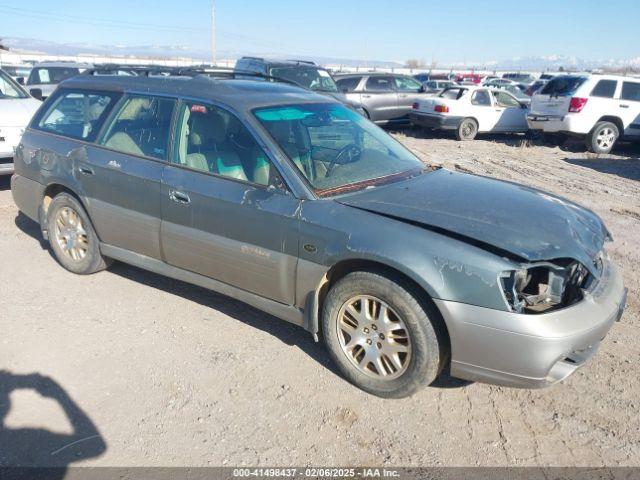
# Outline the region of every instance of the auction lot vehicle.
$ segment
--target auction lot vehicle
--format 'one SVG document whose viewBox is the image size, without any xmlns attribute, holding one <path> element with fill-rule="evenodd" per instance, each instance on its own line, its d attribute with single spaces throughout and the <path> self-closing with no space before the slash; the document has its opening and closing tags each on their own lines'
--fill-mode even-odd
<svg viewBox="0 0 640 480">
<path fill-rule="evenodd" d="M 447 88 L 453 87 L 457 85 L 456 82 L 447 80 L 430 80 L 423 83 L 424 88 L 426 93 L 431 94 L 438 93 Z"/>
<path fill-rule="evenodd" d="M 80 73 L 90 66 L 78 64 L 70 62 L 43 62 L 34 65 L 27 80 L 26 84 L 31 94 L 35 97 L 41 99 L 45 99 L 54 91 L 58 84 L 64 80 Z"/>
<path fill-rule="evenodd" d="M 491 88 L 467 86 L 460 86 L 446 89 L 438 95 L 427 98 L 414 103 L 410 117 L 413 124 L 430 129 L 453 130 L 458 140 L 473 140 L 478 133 L 499 132 L 520 133 L 528 131 L 526 115 L 527 111 L 527 104 L 519 100 L 506 90 Z"/>
<path fill-rule="evenodd" d="M 33 115 L 42 104 L 41 102 L 29 96 L 25 90 L 7 74 L 2 70 L 0 70 L 0 176 L 13 173 L 13 162 L 14 150 L 18 145 L 23 132 L 29 123 Z"/>
<path fill-rule="evenodd" d="M 531 108 L 527 118 L 531 129 L 549 133 L 561 133 L 584 138 L 587 148 L 594 153 L 609 153 L 620 137 L 630 140 L 640 140 L 640 78 L 610 75 L 587 74 L 585 75 L 564 75 L 554 77 L 537 93 L 532 97 Z"/>
<path fill-rule="evenodd" d="M 360 103 L 346 97 L 338 88 L 334 79 L 328 70 L 317 65 L 313 61 L 293 60 L 273 60 L 256 57 L 242 57 L 235 63 L 234 70 L 238 73 L 254 73 L 268 77 L 285 80 L 323 95 L 334 98 L 356 110 L 363 113 Z M 256 80 L 256 76 L 249 76 L 246 78 Z"/>
<path fill-rule="evenodd" d="M 377 124 L 408 124 L 413 103 L 419 99 L 426 98 L 424 86 L 417 80 L 410 76 L 394 74 L 366 73 L 364 74 L 354 74 L 336 75 L 336 81 L 340 90 L 346 94 L 347 98 L 360 103 L 365 112 L 367 118 Z"/>
<path fill-rule="evenodd" d="M 596 214 L 567 200 L 521 185 L 440 169 L 430 169 L 383 130 L 339 102 L 298 87 L 276 83 L 192 76 L 155 78 L 86 75 L 65 81 L 34 117 L 17 150 L 11 193 L 21 212 L 38 222 L 59 263 L 73 273 L 91 274 L 107 267 L 113 259 L 220 292 L 298 325 L 325 341 L 329 354 L 346 378 L 362 389 L 384 397 L 404 397 L 433 381 L 445 367 L 453 377 L 519 387 L 542 387 L 563 380 L 595 354 L 599 344 L 624 309 L 626 293 L 621 276 L 603 248 L 611 236 Z"/>
</svg>

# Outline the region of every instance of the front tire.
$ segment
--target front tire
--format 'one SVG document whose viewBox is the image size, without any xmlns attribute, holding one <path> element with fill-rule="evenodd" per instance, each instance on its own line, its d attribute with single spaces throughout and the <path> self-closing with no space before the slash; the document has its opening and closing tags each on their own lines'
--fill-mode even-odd
<svg viewBox="0 0 640 480">
<path fill-rule="evenodd" d="M 360 271 L 348 274 L 334 285 L 329 292 L 323 305 L 322 320 L 324 340 L 330 355 L 346 379 L 366 392 L 385 398 L 400 398 L 408 396 L 434 381 L 445 364 L 447 347 L 440 316 L 434 308 L 418 300 L 411 287 L 400 278 L 374 271 Z"/>
<path fill-rule="evenodd" d="M 111 260 L 102 256 L 99 247 L 99 240 L 86 212 L 78 200 L 68 193 L 59 193 L 51 202 L 47 211 L 47 227 L 50 244 L 57 260 L 62 266 L 73 273 L 85 275 L 95 273 L 110 266 Z"/>
<path fill-rule="evenodd" d="M 587 147 L 591 152 L 598 154 L 606 154 L 610 152 L 618 139 L 620 133 L 618 127 L 613 123 L 604 121 L 597 123 L 586 139 Z"/>
<path fill-rule="evenodd" d="M 460 123 L 456 131 L 456 136 L 457 140 L 462 141 L 468 141 L 473 140 L 476 136 L 478 132 L 478 124 L 474 119 L 470 118 L 464 118 Z"/>
</svg>

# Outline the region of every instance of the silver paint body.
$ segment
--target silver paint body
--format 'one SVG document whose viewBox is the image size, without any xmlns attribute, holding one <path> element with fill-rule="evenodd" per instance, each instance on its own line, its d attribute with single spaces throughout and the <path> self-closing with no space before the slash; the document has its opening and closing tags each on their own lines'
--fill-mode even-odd
<svg viewBox="0 0 640 480">
<path fill-rule="evenodd" d="M 11 191 L 21 212 L 44 225 L 44 197 L 52 186 L 73 191 L 86 208 L 100 240 L 104 255 L 165 275 L 215 290 L 297 324 L 317 336 L 321 286 L 337 267 L 353 261 L 374 263 L 404 274 L 433 299 L 446 324 L 451 342 L 452 376 L 519 387 L 539 387 L 562 380 L 590 357 L 624 306 L 625 289 L 618 271 L 607 259 L 592 289 L 579 304 L 546 314 L 528 315 L 510 312 L 498 281 L 499 272 L 520 268 L 529 261 L 558 258 L 554 252 L 583 261 L 602 249 L 607 232 L 596 214 L 563 199 L 517 185 L 441 170 L 391 185 L 330 198 L 318 198 L 251 113 L 252 108 L 269 105 L 333 102 L 325 97 L 293 87 L 263 82 L 175 78 L 77 77 L 62 84 L 61 88 L 158 94 L 213 103 L 232 111 L 251 131 L 286 183 L 286 191 L 190 170 L 148 157 L 122 154 L 100 146 L 28 128 L 17 151 Z M 172 190 L 187 193 L 191 203 L 182 204 L 169 200 Z"/>
</svg>

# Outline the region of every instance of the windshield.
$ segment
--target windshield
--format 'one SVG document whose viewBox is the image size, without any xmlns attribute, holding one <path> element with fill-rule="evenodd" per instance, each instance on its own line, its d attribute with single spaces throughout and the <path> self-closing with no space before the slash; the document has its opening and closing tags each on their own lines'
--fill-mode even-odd
<svg viewBox="0 0 640 480">
<path fill-rule="evenodd" d="M 24 90 L 8 75 L 4 72 L 0 70 L 0 99 L 6 99 L 27 98 L 28 96 Z"/>
<path fill-rule="evenodd" d="M 276 77 L 280 77 L 294 82 L 305 87 L 315 91 L 332 92 L 337 92 L 338 90 L 335 82 L 329 73 L 325 70 L 313 67 L 290 66 L 292 67 L 276 67 L 271 69 L 270 75 Z"/>
<path fill-rule="evenodd" d="M 556 77 L 550 80 L 542 89 L 540 93 L 544 95 L 556 96 L 565 95 L 570 95 L 576 91 L 580 85 L 582 85 L 586 79 L 585 77 L 575 76 L 562 76 L 560 77 Z"/>
<path fill-rule="evenodd" d="M 299 169 L 319 196 L 327 196 L 400 180 L 420 173 L 425 168 L 421 161 L 384 131 L 355 112 L 341 104 L 306 104 L 269 107 L 255 110 L 254 115 L 293 163 Z"/>
</svg>

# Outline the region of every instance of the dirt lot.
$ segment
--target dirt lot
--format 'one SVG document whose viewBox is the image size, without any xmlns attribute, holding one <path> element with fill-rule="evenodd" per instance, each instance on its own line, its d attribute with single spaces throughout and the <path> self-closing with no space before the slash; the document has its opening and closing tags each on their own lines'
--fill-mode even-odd
<svg viewBox="0 0 640 480">
<path fill-rule="evenodd" d="M 381 400 L 357 390 L 336 374 L 323 349 L 302 330 L 211 292 L 120 264 L 92 277 L 77 277 L 58 266 L 40 240 L 38 226 L 20 215 L 13 203 L 7 178 L 0 178 L 0 371 L 0 416 L 4 415 L 4 430 L 0 423 L 0 465 L 27 445 L 47 463 L 124 466 L 147 465 L 390 465 L 396 466 L 481 465 L 640 465 L 640 302 L 640 146 L 622 146 L 605 159 L 588 156 L 577 147 L 525 146 L 522 138 L 494 137 L 467 143 L 428 137 L 410 130 L 396 135 L 427 162 L 540 187 L 587 205 L 601 215 L 616 239 L 611 254 L 623 269 L 629 292 L 629 306 L 620 324 L 616 324 L 593 362 L 566 381 L 547 390 L 523 391 L 445 380 L 406 400 Z"/>
</svg>

